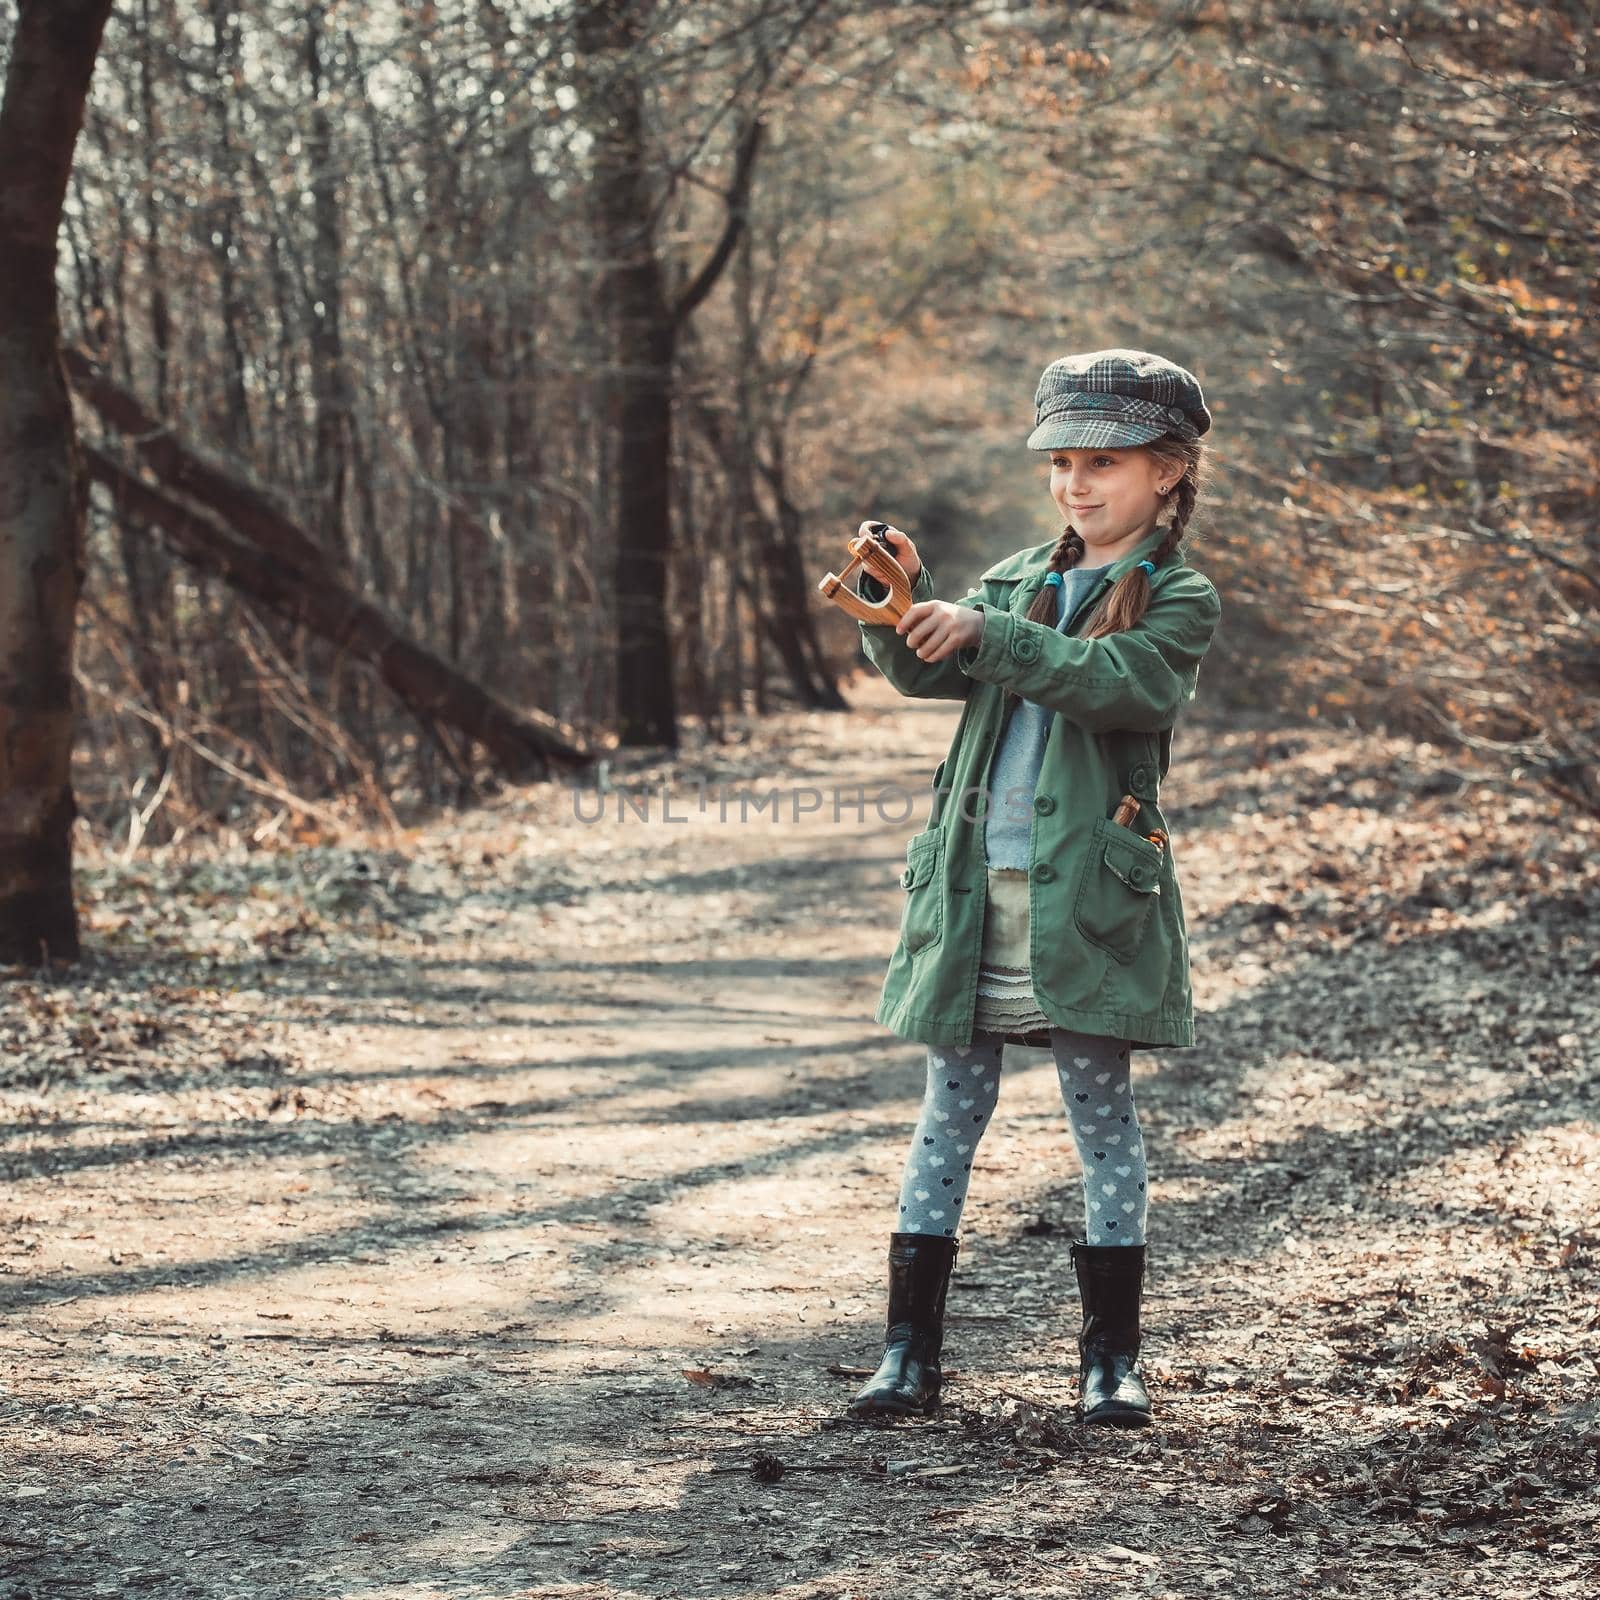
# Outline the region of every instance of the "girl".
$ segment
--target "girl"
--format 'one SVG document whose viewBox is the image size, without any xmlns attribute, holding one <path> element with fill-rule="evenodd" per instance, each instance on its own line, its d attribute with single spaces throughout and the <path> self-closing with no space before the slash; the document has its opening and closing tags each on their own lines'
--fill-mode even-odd
<svg viewBox="0 0 1600 1600">
<path fill-rule="evenodd" d="M 913 604 L 896 625 L 861 623 L 864 652 L 902 694 L 965 702 L 948 754 L 935 771 L 931 825 L 907 842 L 902 925 L 875 1017 L 897 1034 L 929 1045 L 925 1095 L 905 1165 L 891 1244 L 884 1360 L 849 1406 L 856 1415 L 927 1413 L 938 1403 L 945 1298 L 975 1151 L 996 1105 L 1004 1043 L 1050 1047 L 1083 1172 L 1086 1236 L 1070 1246 L 1084 1316 L 1079 1337 L 1079 1411 L 1085 1422 L 1147 1426 L 1152 1406 L 1138 1366 L 1146 1220 L 1146 1159 L 1129 1076 L 1133 1048 L 1194 1044 L 1186 932 L 1172 846 L 1158 802 L 1177 715 L 1194 696 L 1198 670 L 1221 615 L 1217 592 L 1178 549 L 1201 491 L 1210 414 L 1193 373 L 1154 354 L 1117 348 L 1054 360 L 1039 379 L 1030 448 L 1050 455 L 1050 493 L 1065 522 L 1059 538 L 1015 553 L 983 572 L 978 588 L 956 603 L 934 599 L 930 573 L 906 534 L 889 529 L 890 548 L 913 582 Z M 875 601 L 888 591 L 863 571 L 858 592 Z M 1125 792 L 1140 803 L 1131 823 L 1114 815 Z"/>
</svg>

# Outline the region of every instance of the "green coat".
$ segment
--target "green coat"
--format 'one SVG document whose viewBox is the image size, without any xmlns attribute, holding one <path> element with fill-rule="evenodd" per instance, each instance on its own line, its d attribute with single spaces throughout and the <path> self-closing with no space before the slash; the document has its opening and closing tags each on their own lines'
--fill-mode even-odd
<svg viewBox="0 0 1600 1600">
<path fill-rule="evenodd" d="M 1053 711 L 1034 799 L 1030 854 L 1031 973 L 1039 1009 L 1058 1027 L 1151 1045 L 1192 1046 L 1194 1035 L 1187 934 L 1176 866 L 1181 848 L 1159 806 L 1159 785 L 1169 770 L 1173 723 L 1195 695 L 1198 668 L 1220 619 L 1220 599 L 1207 577 L 1178 560 L 1157 569 L 1146 616 L 1131 630 L 1091 640 L 1075 638 L 1103 593 L 1163 540 L 1161 528 L 1113 564 L 1085 597 L 1064 634 L 1024 614 L 1043 583 L 1055 539 L 1003 559 L 983 573 L 978 587 L 956 603 L 985 613 L 982 642 L 934 663 L 922 662 L 892 625 L 860 624 L 864 652 L 902 695 L 964 702 L 948 752 L 934 772 L 931 825 L 907 840 L 902 922 L 874 1018 L 901 1037 L 942 1044 L 970 1044 L 987 889 L 983 797 L 1005 717 L 1007 688 Z M 1124 791 L 1143 802 L 1131 829 L 1110 820 Z M 915 601 L 935 598 L 926 563 L 912 588 Z M 1159 827 L 1169 834 L 1165 852 L 1141 838 Z M 1040 1033 L 1013 1041 L 1047 1046 Z M 863 593 L 887 593 L 868 578 Z"/>
</svg>

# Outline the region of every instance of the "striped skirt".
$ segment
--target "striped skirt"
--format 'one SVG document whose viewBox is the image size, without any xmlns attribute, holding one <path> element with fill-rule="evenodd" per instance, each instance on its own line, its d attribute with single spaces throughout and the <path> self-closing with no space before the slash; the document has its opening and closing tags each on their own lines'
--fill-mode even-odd
<svg viewBox="0 0 1600 1600">
<path fill-rule="evenodd" d="M 1016 1042 L 1048 1042 L 1049 1021 L 1038 1007 L 1031 983 L 1029 921 L 1029 873 L 1024 869 L 990 867 L 987 876 L 987 899 L 974 1012 L 973 1028 L 1015 1037 Z"/>
</svg>

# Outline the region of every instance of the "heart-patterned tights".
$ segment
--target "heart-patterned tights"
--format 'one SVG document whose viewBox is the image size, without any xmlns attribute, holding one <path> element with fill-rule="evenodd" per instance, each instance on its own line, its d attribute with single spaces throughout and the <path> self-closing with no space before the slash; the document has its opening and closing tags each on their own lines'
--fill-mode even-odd
<svg viewBox="0 0 1600 1600">
<path fill-rule="evenodd" d="M 1049 1033 L 1061 1091 L 1082 1167 L 1087 1241 L 1090 1245 L 1144 1244 L 1147 1208 L 1145 1151 L 1132 1094 L 1129 1041 L 1053 1028 Z M 958 1228 L 976 1149 L 997 1105 L 1003 1048 L 1001 1035 L 977 1031 L 969 1046 L 929 1046 L 926 1091 L 904 1170 L 896 1226 L 898 1231 L 953 1236 Z"/>
</svg>

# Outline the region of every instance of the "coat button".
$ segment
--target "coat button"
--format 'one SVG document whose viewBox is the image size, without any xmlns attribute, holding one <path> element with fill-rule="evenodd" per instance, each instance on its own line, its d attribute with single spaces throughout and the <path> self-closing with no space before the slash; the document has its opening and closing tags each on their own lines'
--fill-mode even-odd
<svg viewBox="0 0 1600 1600">
<path fill-rule="evenodd" d="M 1033 802 L 1034 809 L 1041 816 L 1050 815 L 1055 809 L 1056 803 L 1053 797 L 1046 795 L 1037 795 Z"/>
<path fill-rule="evenodd" d="M 1140 884 L 1145 880 L 1146 870 L 1143 866 L 1136 864 L 1129 869 L 1129 881 L 1135 885 Z"/>
<path fill-rule="evenodd" d="M 1155 800 L 1157 792 L 1155 772 L 1149 764 L 1141 762 L 1137 764 L 1130 770 L 1128 778 L 1128 789 L 1139 798 L 1145 800 Z"/>
<path fill-rule="evenodd" d="M 900 882 L 903 887 L 910 887 L 913 875 L 910 867 L 908 865 L 903 871 L 900 878 Z"/>
<path fill-rule="evenodd" d="M 1033 868 L 1033 876 L 1036 882 L 1047 883 L 1053 880 L 1055 876 L 1055 869 L 1047 862 L 1040 862 Z"/>
<path fill-rule="evenodd" d="M 1012 647 L 1014 656 L 1020 661 L 1027 663 L 1033 661 L 1038 653 L 1038 647 L 1036 641 L 1026 633 L 1019 633 L 1014 636 Z"/>
</svg>

